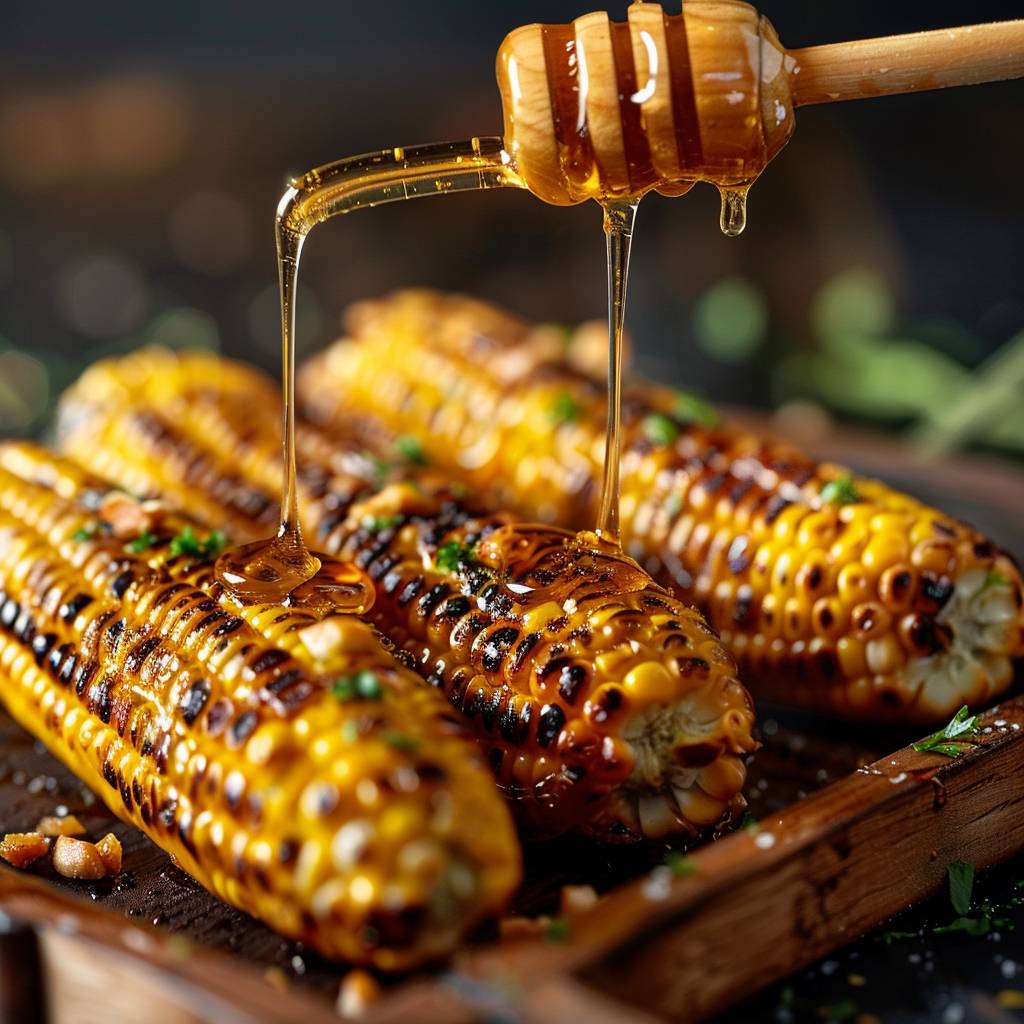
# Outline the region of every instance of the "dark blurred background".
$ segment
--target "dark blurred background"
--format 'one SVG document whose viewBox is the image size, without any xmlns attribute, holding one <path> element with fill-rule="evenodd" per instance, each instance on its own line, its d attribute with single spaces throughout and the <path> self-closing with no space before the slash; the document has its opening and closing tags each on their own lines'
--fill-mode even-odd
<svg viewBox="0 0 1024 1024">
<path fill-rule="evenodd" d="M 401 0 L 374 5 L 310 0 L 300 5 L 216 2 L 45 4 L 6 0 L 0 39 L 0 433 L 38 430 L 57 392 L 92 358 L 153 340 L 206 345 L 276 368 L 279 342 L 271 217 L 288 175 L 330 160 L 376 148 L 500 132 L 501 118 L 492 60 L 505 31 L 530 20 L 569 21 L 587 6 L 564 0 L 474 4 Z M 921 437 L 935 450 L 971 445 L 1024 451 L 1024 194 L 1024 83 L 1010 83 L 802 110 L 794 139 L 752 191 L 748 231 L 737 240 L 718 233 L 716 193 L 704 185 L 683 199 L 647 198 L 640 208 L 629 311 L 638 368 L 721 400 L 782 409 L 782 416 L 852 418 Z M 606 297 L 598 208 L 549 209 L 526 193 L 501 191 L 383 208 L 329 224 L 306 247 L 298 320 L 301 351 L 313 351 L 338 335 L 341 309 L 352 299 L 415 283 L 474 292 L 536 320 L 567 321 L 602 316 Z M 905 0 L 888 4 L 834 4 L 811 0 L 765 0 L 763 7 L 788 47 L 1024 15 L 1023 0 Z"/>
</svg>

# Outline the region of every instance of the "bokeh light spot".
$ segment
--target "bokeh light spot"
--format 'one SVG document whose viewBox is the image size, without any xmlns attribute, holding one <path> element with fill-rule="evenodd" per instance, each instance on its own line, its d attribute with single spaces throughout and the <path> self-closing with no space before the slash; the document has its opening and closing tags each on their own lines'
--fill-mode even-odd
<svg viewBox="0 0 1024 1024">
<path fill-rule="evenodd" d="M 41 361 L 21 350 L 12 348 L 0 352 L 0 431 L 10 432 L 27 430 L 45 414 L 49 398 L 49 375 L 46 367 Z"/>
<path fill-rule="evenodd" d="M 812 328 L 819 339 L 826 344 L 836 341 L 845 346 L 850 337 L 879 337 L 891 331 L 894 323 L 894 299 L 890 288 L 884 277 L 876 271 L 866 267 L 855 267 L 836 275 L 821 288 L 813 300 L 810 314 Z"/>
<path fill-rule="evenodd" d="M 204 348 L 214 350 L 220 350 L 220 334 L 215 320 L 210 314 L 202 310 L 187 306 L 181 306 L 161 311 L 143 331 L 143 341 L 148 344 L 157 344 L 174 348 Z"/>
<path fill-rule="evenodd" d="M 716 283 L 699 300 L 694 311 L 694 325 L 698 342 L 701 348 L 714 358 L 727 363 L 742 363 L 759 349 L 765 338 L 768 320 L 768 312 L 762 295 L 750 282 L 738 277 L 727 277 Z"/>
<path fill-rule="evenodd" d="M 65 270 L 58 281 L 57 304 L 64 319 L 73 329 L 92 338 L 103 339 L 112 338 L 138 328 L 144 319 L 149 300 L 147 287 L 137 266 L 120 255 L 98 251 L 80 259 Z"/>
<path fill-rule="evenodd" d="M 230 196 L 210 191 L 201 191 L 183 200 L 173 212 L 169 225 L 169 238 L 173 251 L 181 263 L 191 269 L 214 275 L 227 273 L 238 267 L 251 252 L 252 228 L 249 214 L 244 205 Z"/>
</svg>

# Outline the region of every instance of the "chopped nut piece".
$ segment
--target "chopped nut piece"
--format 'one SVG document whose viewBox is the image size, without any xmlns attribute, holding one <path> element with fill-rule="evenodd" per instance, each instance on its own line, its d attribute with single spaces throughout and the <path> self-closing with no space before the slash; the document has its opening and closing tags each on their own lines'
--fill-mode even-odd
<svg viewBox="0 0 1024 1024">
<path fill-rule="evenodd" d="M 366 1012 L 380 997 L 380 987 L 372 975 L 363 970 L 356 969 L 349 972 L 343 979 L 340 986 L 337 1002 L 337 1011 L 340 1016 L 347 1018 L 358 1018 L 364 1016 Z"/>
<path fill-rule="evenodd" d="M 112 833 L 107 833 L 96 845 L 96 849 L 108 875 L 116 875 L 121 871 L 122 861 L 122 845 L 116 836 Z"/>
<path fill-rule="evenodd" d="M 48 852 L 50 843 L 49 839 L 38 833 L 7 833 L 0 842 L 0 857 L 16 868 L 25 869 Z"/>
<path fill-rule="evenodd" d="M 589 885 L 567 885 L 562 887 L 560 905 L 562 915 L 577 913 L 590 909 L 597 903 L 599 898 L 595 889 Z"/>
<path fill-rule="evenodd" d="M 38 822 L 35 831 L 46 837 L 71 836 L 85 835 L 86 830 L 77 817 L 73 815 L 61 816 L 45 816 Z"/>
<path fill-rule="evenodd" d="M 164 502 L 153 500 L 141 502 L 129 495 L 119 492 L 110 492 L 104 499 L 99 510 L 100 517 L 110 524 L 113 535 L 121 539 L 132 539 L 152 531 L 158 524 L 166 509 Z"/>
<path fill-rule="evenodd" d="M 78 880 L 97 880 L 105 877 L 107 872 L 103 861 L 94 844 L 63 835 L 57 838 L 53 854 L 54 869 L 62 876 Z"/>
</svg>

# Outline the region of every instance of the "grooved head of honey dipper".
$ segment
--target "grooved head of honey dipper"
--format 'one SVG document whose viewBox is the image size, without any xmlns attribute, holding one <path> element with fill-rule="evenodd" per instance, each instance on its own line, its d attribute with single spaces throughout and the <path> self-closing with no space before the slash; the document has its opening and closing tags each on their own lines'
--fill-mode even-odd
<svg viewBox="0 0 1024 1024">
<path fill-rule="evenodd" d="M 568 25 L 528 25 L 515 30 L 504 40 L 497 58 L 497 73 L 503 101 L 506 147 L 525 186 L 545 201 L 564 206 L 585 200 L 636 197 L 651 189 L 677 196 L 702 179 L 724 187 L 749 185 L 790 138 L 794 122 L 789 93 L 790 62 L 771 25 L 754 8 L 737 0 L 687 0 L 681 14 L 666 14 L 658 3 L 632 3 L 625 23 L 612 23 L 605 13 L 587 14 Z"/>
</svg>

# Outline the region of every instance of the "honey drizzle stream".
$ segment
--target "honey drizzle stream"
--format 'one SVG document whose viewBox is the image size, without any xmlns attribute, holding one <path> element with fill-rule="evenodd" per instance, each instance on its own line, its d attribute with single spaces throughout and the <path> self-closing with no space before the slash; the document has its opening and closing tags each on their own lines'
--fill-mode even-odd
<svg viewBox="0 0 1024 1024">
<path fill-rule="evenodd" d="M 608 323 L 609 329 L 607 429 L 601 500 L 596 532 L 601 541 L 618 549 L 620 542 L 619 518 L 621 437 L 621 389 L 625 306 L 633 228 L 639 199 L 603 203 L 607 254 L 608 284 Z"/>
</svg>

